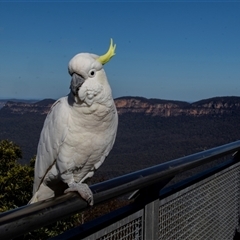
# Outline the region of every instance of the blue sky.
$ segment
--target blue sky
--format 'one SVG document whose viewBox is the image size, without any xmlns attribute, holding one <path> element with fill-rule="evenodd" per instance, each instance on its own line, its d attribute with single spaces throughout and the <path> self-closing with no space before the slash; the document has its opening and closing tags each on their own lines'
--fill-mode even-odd
<svg viewBox="0 0 240 240">
<path fill-rule="evenodd" d="M 174 100 L 193 101 L 219 96 L 240 96 L 240 1 L 216 2 L 187 1 L 123 2 L 109 2 L 105 1 L 97 2 L 54 2 L 8 2 L 0 1 L 0 98 L 17 98 L 28 99 L 59 98 L 68 94 L 70 81 L 67 69 L 69 60 L 76 54 L 80 52 L 89 52 L 102 55 L 108 48 L 111 37 L 117 45 L 116 56 L 104 66 L 115 98 L 123 96 L 140 96 L 148 98 L 154 98 Z"/>
</svg>

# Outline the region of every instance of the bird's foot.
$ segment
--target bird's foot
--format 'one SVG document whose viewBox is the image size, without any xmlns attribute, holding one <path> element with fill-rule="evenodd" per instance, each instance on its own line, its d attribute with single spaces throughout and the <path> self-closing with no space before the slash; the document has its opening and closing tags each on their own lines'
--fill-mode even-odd
<svg viewBox="0 0 240 240">
<path fill-rule="evenodd" d="M 92 192 L 87 184 L 83 183 L 78 183 L 74 182 L 67 185 L 69 185 L 69 188 L 64 191 L 64 193 L 72 192 L 73 191 L 77 191 L 83 199 L 87 201 L 90 206 L 94 205 L 93 204 L 93 196 Z"/>
</svg>

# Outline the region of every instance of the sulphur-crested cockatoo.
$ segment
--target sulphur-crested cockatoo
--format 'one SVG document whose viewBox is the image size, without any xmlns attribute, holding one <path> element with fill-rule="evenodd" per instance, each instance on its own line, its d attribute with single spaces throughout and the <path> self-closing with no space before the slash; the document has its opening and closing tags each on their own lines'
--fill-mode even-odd
<svg viewBox="0 0 240 240">
<path fill-rule="evenodd" d="M 68 68 L 70 74 L 72 78 L 70 86 L 70 92 L 68 96 L 61 98 L 54 103 L 47 116 L 42 130 L 38 146 L 35 168 L 34 184 L 33 189 L 33 196 L 29 203 L 32 203 L 50 198 L 54 196 L 58 196 L 70 191 L 78 191 L 81 197 L 87 201 L 89 205 L 93 205 L 93 196 L 91 190 L 84 181 L 93 176 L 94 172 L 99 168 L 112 148 L 115 140 L 118 122 L 118 118 L 116 109 L 109 84 L 103 67 L 115 54 L 116 45 L 113 45 L 112 39 L 107 53 L 101 56 L 88 53 L 79 53 L 70 60 Z"/>
</svg>

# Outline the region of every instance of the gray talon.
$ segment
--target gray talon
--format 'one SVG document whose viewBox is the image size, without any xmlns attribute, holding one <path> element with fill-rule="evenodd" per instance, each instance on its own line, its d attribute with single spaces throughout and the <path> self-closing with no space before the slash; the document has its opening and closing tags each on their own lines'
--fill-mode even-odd
<svg viewBox="0 0 240 240">
<path fill-rule="evenodd" d="M 87 184 L 83 183 L 78 183 L 74 182 L 74 183 L 69 184 L 69 188 L 65 190 L 64 194 L 65 193 L 73 191 L 77 191 L 82 198 L 86 201 L 87 201 L 90 206 L 94 205 L 93 204 L 93 195 L 91 190 Z"/>
</svg>

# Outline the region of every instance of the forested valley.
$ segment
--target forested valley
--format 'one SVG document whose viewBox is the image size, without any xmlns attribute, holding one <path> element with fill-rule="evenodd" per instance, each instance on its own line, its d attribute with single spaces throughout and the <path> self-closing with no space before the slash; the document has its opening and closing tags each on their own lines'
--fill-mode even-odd
<svg viewBox="0 0 240 240">
<path fill-rule="evenodd" d="M 239 140 L 240 136 L 240 112 L 236 109 L 230 111 L 213 114 L 205 114 L 196 116 L 182 115 L 166 117 L 135 112 L 133 111 L 119 114 L 119 124 L 117 136 L 115 144 L 110 154 L 91 180 L 91 184 L 155 165 L 170 160 Z M 27 204 L 31 197 L 35 156 L 37 152 L 37 146 L 40 134 L 46 115 L 38 112 L 27 112 L 23 114 L 16 114 L 9 111 L 3 107 L 0 111 L 0 212 L 3 212 Z M 107 207 L 102 206 L 94 208 L 84 213 L 79 213 L 64 221 L 60 221 L 46 229 L 41 229 L 32 233 L 30 233 L 19 239 L 45 239 L 91 219 L 127 203 L 123 200 L 112 200 Z"/>
</svg>

